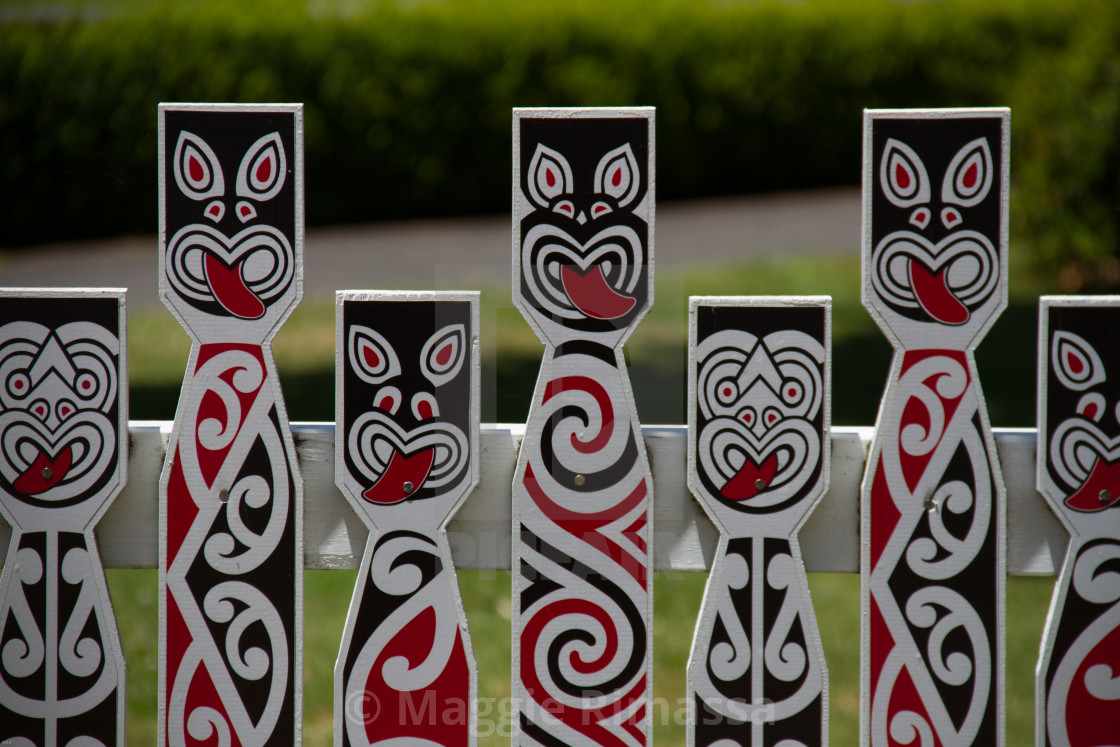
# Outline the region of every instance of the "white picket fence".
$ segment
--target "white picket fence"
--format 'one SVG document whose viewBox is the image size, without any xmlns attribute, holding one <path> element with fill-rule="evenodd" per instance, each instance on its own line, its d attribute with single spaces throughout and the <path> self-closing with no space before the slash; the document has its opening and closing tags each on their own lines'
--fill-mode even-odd
<svg viewBox="0 0 1120 747">
<path fill-rule="evenodd" d="M 653 472 L 653 556 L 656 570 L 705 571 L 709 566 L 719 536 L 689 492 L 685 480 L 685 426 L 645 426 L 643 433 Z M 514 467 L 524 428 L 521 424 L 483 424 L 481 438 L 481 480 L 448 528 L 457 568 L 493 570 L 511 568 L 511 489 Z M 158 481 L 172 424 L 168 421 L 131 421 L 128 482 L 96 529 L 104 566 L 114 568 L 156 568 L 158 564 Z M 320 569 L 357 568 L 368 532 L 334 484 L 334 424 L 329 422 L 292 424 L 304 483 L 305 568 Z M 1065 552 L 1069 537 L 1035 489 L 1035 429 L 996 429 L 995 436 L 1007 492 L 1007 572 L 1012 575 L 1055 575 Z M 858 573 L 860 552 L 859 504 L 860 484 L 873 431 L 871 427 L 845 427 L 832 429 L 831 488 L 799 534 L 808 572 Z M 0 563 L 6 555 L 10 530 L 0 519 Z"/>
</svg>

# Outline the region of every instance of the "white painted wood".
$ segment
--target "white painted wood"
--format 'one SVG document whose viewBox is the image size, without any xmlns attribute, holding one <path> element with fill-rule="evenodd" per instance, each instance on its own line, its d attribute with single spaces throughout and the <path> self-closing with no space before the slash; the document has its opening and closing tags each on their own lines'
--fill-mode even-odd
<svg viewBox="0 0 1120 747">
<path fill-rule="evenodd" d="M 684 425 L 643 426 L 643 434 L 657 492 L 653 524 L 654 569 L 700 572 L 709 568 L 719 536 L 687 490 L 685 466 L 686 435 Z M 447 528 L 457 569 L 508 570 L 510 562 L 510 486 L 524 424 L 482 424 L 480 484 Z M 293 423 L 293 431 L 305 490 L 305 567 L 315 569 L 356 569 L 363 554 L 367 530 L 334 485 L 334 423 Z M 118 568 L 155 568 L 158 562 L 157 521 L 157 484 L 172 423 L 168 421 L 130 421 L 129 480 L 96 529 L 104 566 Z M 993 429 L 1007 489 L 1008 517 L 1007 562 L 1009 575 L 1055 575 L 1065 555 L 1069 537 L 1035 488 L 1035 429 Z M 871 427 L 833 427 L 830 488 L 800 533 L 802 552 L 808 572 L 857 573 L 859 568 L 859 489 L 872 434 Z M 6 554 L 11 529 L 0 520 L 0 563 Z"/>
</svg>

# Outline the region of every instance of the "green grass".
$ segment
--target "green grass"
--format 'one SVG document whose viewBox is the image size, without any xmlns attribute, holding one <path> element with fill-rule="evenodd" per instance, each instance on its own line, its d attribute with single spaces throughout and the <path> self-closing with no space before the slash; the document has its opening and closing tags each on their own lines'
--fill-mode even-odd
<svg viewBox="0 0 1120 747">
<path fill-rule="evenodd" d="M 833 423 L 861 425 L 873 424 L 892 351 L 861 305 L 858 255 L 771 261 L 705 269 L 663 268 L 658 277 L 654 307 L 626 348 L 642 422 L 684 422 L 687 303 L 688 295 L 827 294 L 833 297 L 834 379 Z M 995 426 L 1030 425 L 1033 418 L 1036 295 L 1050 290 L 1045 281 L 1022 274 L 1013 259 L 1011 304 L 979 350 L 978 360 Z M 706 573 L 660 573 L 655 578 L 654 665 L 654 742 L 660 745 L 683 745 L 684 673 Z M 510 673 L 510 573 L 465 571 L 458 574 L 479 667 L 479 695 L 493 711 L 481 719 L 482 745 L 508 744 Z M 515 422 L 524 419 L 542 348 L 510 301 L 509 288 L 483 288 L 483 422 Z M 304 687 L 304 743 L 317 746 L 331 741 L 333 666 L 355 577 L 355 571 L 307 571 L 305 576 Z M 858 742 L 859 692 L 859 577 L 853 574 L 813 574 L 810 583 L 830 671 L 831 743 L 848 746 Z M 330 299 L 305 300 L 277 336 L 274 350 L 292 420 L 333 419 L 334 309 Z M 108 576 L 129 664 L 128 733 L 131 744 L 153 744 L 156 730 L 157 572 L 111 569 Z M 131 391 L 133 418 L 172 419 L 189 347 L 188 339 L 167 312 L 148 311 L 130 316 Z M 1033 672 L 1053 578 L 1010 578 L 1008 583 L 1007 744 L 1029 744 L 1033 733 Z"/>
</svg>

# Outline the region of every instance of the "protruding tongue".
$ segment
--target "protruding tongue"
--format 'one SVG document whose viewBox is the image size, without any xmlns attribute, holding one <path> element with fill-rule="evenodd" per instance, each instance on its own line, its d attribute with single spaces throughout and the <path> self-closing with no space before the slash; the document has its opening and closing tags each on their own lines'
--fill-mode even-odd
<svg viewBox="0 0 1120 747">
<path fill-rule="evenodd" d="M 62 450 L 56 458 L 50 459 L 42 450 L 28 469 L 18 477 L 13 486 L 17 491 L 29 495 L 39 494 L 52 488 L 63 479 L 71 466 L 71 450 L 68 446 Z"/>
<path fill-rule="evenodd" d="M 777 470 L 777 455 L 771 455 L 764 460 L 761 465 L 757 465 L 749 459 L 745 460 L 743 465 L 735 476 L 725 484 L 721 491 L 722 496 L 728 500 L 737 501 L 749 499 L 769 486 Z"/>
<path fill-rule="evenodd" d="M 946 278 L 947 267 L 934 274 L 920 262 L 911 259 L 909 263 L 910 282 L 921 308 L 942 324 L 959 325 L 966 323 L 969 318 L 969 311 L 952 293 L 948 286 Z"/>
<path fill-rule="evenodd" d="M 564 288 L 570 300 L 581 312 L 590 317 L 598 319 L 613 319 L 621 317 L 630 311 L 636 303 L 635 299 L 617 292 L 609 284 L 601 267 L 596 266 L 581 274 L 577 269 L 569 266 L 563 266 L 561 276 Z"/>
<path fill-rule="evenodd" d="M 1088 478 L 1082 486 L 1065 501 L 1066 505 L 1078 511 L 1087 512 L 1094 512 L 1103 510 L 1110 507 L 1120 501 L 1120 461 L 1112 463 L 1107 463 L 1098 458 Z"/>
<path fill-rule="evenodd" d="M 393 504 L 403 501 L 420 488 L 430 472 L 434 456 L 434 449 L 429 448 L 409 456 L 404 456 L 400 451 L 395 451 L 387 468 L 378 481 L 363 493 L 365 499 L 378 504 Z"/>
<path fill-rule="evenodd" d="M 233 267 L 228 267 L 212 253 L 206 253 L 204 263 L 208 282 L 216 298 L 225 309 L 239 318 L 250 319 L 258 319 L 264 315 L 265 307 L 261 301 L 246 285 L 240 271 L 238 262 Z"/>
</svg>

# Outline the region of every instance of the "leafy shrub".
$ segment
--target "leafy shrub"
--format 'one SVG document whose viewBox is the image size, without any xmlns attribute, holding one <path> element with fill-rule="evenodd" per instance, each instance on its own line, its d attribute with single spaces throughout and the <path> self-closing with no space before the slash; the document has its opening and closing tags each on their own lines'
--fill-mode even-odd
<svg viewBox="0 0 1120 747">
<path fill-rule="evenodd" d="M 358 0 L 218 3 L 181 1 L 152 5 L 121 2 L 83 5 L 69 17 L 44 20 L 23 6 L 6 5 L 0 26 L 0 168 L 4 181 L 2 245 L 13 246 L 62 238 L 154 231 L 156 219 L 156 102 L 163 101 L 303 101 L 304 105 L 308 222 L 317 224 L 508 210 L 511 106 L 653 105 L 657 107 L 658 197 L 666 199 L 854 183 L 860 174 L 861 108 L 1014 104 L 1019 71 L 1061 57 L 1084 30 L 1079 22 L 1096 0 L 908 3 L 819 0 L 809 3 L 631 0 L 537 4 L 517 0 L 395 3 Z M 1078 90 L 1038 92 L 1038 117 L 1062 126 L 1061 111 L 1046 94 L 1077 98 Z M 1085 67 L 1081 83 L 1107 88 L 1096 72 Z M 1085 147 L 1106 146 L 1103 132 Z M 1105 38 L 1100 53 L 1115 58 Z"/>
</svg>

